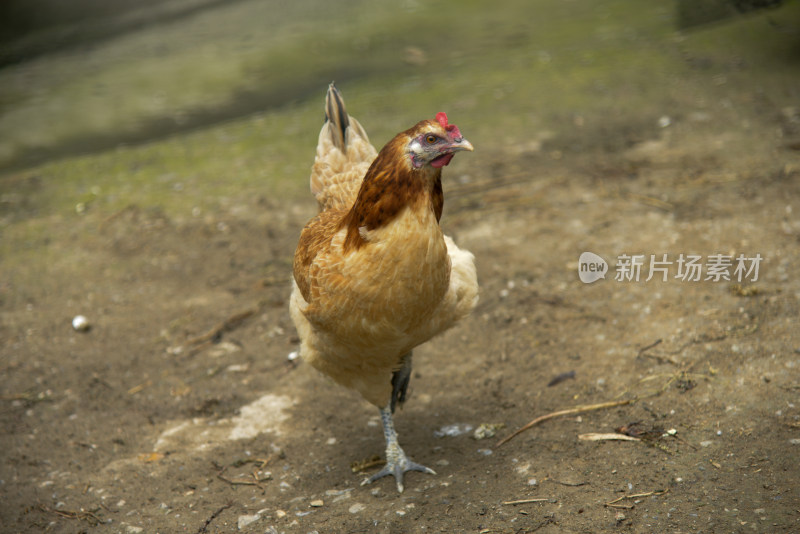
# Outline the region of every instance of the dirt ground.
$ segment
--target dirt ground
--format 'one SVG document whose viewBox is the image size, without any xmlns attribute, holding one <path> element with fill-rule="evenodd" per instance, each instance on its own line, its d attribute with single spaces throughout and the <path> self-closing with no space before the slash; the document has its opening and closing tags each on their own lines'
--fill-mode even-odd
<svg viewBox="0 0 800 534">
<path fill-rule="evenodd" d="M 0 529 L 4 532 L 173 533 L 382 532 L 563 533 L 582 532 L 800 532 L 800 329 L 800 218 L 800 112 L 781 103 L 758 101 L 755 81 L 734 93 L 759 108 L 734 123 L 678 106 L 659 120 L 586 126 L 580 116 L 569 117 L 573 133 L 509 146 L 507 151 L 461 155 L 462 164 L 445 169 L 445 231 L 476 255 L 481 291 L 479 307 L 464 323 L 416 350 L 409 401 L 395 418 L 402 445 L 412 458 L 437 470 L 437 476 L 409 473 L 403 495 L 389 478 L 364 487 L 359 484 L 376 466 L 355 473 L 350 465 L 384 453 L 377 410 L 289 356 L 298 346 L 288 311 L 290 261 L 299 232 L 316 207 L 310 195 L 245 198 L 218 212 L 187 218 L 173 217 L 156 208 L 134 205 L 115 213 L 89 212 L 80 219 L 46 215 L 42 224 L 61 228 L 62 243 L 50 249 L 47 267 L 11 268 L 0 276 L 0 451 Z M 676 279 L 680 255 L 731 255 L 730 281 Z M 578 278 L 578 257 L 589 250 L 609 263 L 606 279 L 585 285 Z M 621 255 L 645 255 L 640 280 L 615 280 Z M 603 403 L 618 405 L 557 416 L 497 444 L 534 418 L 566 409 Z M 763 258 L 758 269 L 738 284 L 734 270 L 738 255 Z M 35 173 L 19 172 L 14 182 L 33 198 L 44 184 Z M 666 282 L 657 274 L 647 282 L 650 254 L 671 261 Z M 587 440 L 592 433 L 613 434 L 620 428 L 639 440 Z M 59 247 L 75 248 L 84 262 L 60 261 Z M 71 320 L 82 313 L 89 320 L 89 331 L 74 331 Z M 24 201 L 6 198 L 5 210 L 25 211 Z"/>
</svg>

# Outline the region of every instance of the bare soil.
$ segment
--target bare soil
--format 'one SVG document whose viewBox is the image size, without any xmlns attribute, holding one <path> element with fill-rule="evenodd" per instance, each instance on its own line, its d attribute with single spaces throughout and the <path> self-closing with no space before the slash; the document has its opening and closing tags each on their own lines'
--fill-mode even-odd
<svg viewBox="0 0 800 534">
<path fill-rule="evenodd" d="M 31 243 L 50 252 L 45 266 L 11 267 L 0 276 L 0 529 L 4 532 L 254 532 L 705 532 L 800 532 L 800 329 L 800 218 L 800 166 L 797 110 L 762 101 L 757 118 L 738 128 L 682 106 L 670 111 L 669 120 L 622 124 L 613 116 L 594 129 L 575 116 L 573 134 L 509 147 L 508 152 L 475 153 L 468 166 L 446 168 L 444 229 L 476 256 L 482 293 L 478 308 L 464 323 L 416 350 L 409 400 L 395 418 L 402 445 L 413 459 L 436 469 L 437 476 L 409 473 L 403 495 L 389 478 L 363 487 L 360 483 L 377 465 L 354 473 L 350 465 L 384 453 L 377 410 L 290 356 L 298 344 L 288 313 L 291 259 L 300 229 L 315 209 L 311 195 L 243 198 L 222 211 L 181 219 L 150 207 L 135 205 L 112 214 L 91 211 L 79 219 L 33 212 L 68 237 L 57 244 Z M 636 254 L 677 260 L 681 254 L 762 256 L 757 280 L 707 280 L 683 281 L 673 263 L 667 281 L 647 278 L 649 262 L 636 282 L 614 280 L 619 256 Z M 589 250 L 609 262 L 607 278 L 588 285 L 578 279 L 578 256 Z M 569 408 L 629 400 L 617 406 L 554 416 L 498 446 L 498 441 L 537 417 Z M 44 185 L 35 174 L 20 174 L 16 184 L 33 197 Z M 619 428 L 640 439 L 587 441 L 586 433 L 615 433 Z M 75 331 L 70 322 L 79 313 L 88 317 L 89 331 Z M 82 262 L 63 261 L 57 250 L 68 247 L 82 256 Z M 497 431 L 494 436 L 475 439 L 481 424 Z M 742 86 L 737 95 L 755 95 L 755 88 Z"/>
</svg>

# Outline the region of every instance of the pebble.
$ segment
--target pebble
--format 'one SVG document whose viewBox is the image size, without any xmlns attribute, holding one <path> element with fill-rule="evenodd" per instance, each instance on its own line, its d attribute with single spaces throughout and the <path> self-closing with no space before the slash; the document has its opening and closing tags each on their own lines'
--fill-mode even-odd
<svg viewBox="0 0 800 534">
<path fill-rule="evenodd" d="M 800 445 L 800 438 L 794 438 L 789 440 L 789 443 L 793 445 Z"/>
<path fill-rule="evenodd" d="M 502 429 L 505 425 L 502 423 L 483 423 L 475 429 L 473 434 L 473 438 L 477 440 L 485 439 L 494 437 L 499 429 Z"/>
<path fill-rule="evenodd" d="M 143 527 L 129 525 L 129 526 L 126 527 L 126 533 L 129 534 L 138 534 L 144 531 Z"/>
<path fill-rule="evenodd" d="M 320 507 L 324 506 L 324 501 L 320 499 L 316 499 L 318 500 L 313 500 L 310 502 L 310 506 L 315 507 Z"/>
<path fill-rule="evenodd" d="M 76 315 L 72 320 L 72 326 L 75 331 L 81 332 L 85 332 L 90 331 L 91 325 L 86 317 L 82 315 Z"/>
<path fill-rule="evenodd" d="M 241 530 L 256 522 L 261 518 L 260 514 L 255 514 L 251 515 L 242 515 L 238 517 L 237 528 Z"/>
<path fill-rule="evenodd" d="M 460 423 L 462 424 L 452 424 L 443 426 L 439 429 L 434 431 L 434 437 L 453 437 L 461 435 L 469 432 L 473 430 L 473 426 L 469 424 Z"/>
<path fill-rule="evenodd" d="M 354 514 L 358 513 L 366 509 L 365 505 L 361 503 L 356 503 L 351 506 L 348 508 L 349 513 Z"/>
<path fill-rule="evenodd" d="M 275 515 L 279 519 L 284 517 L 288 514 L 285 511 L 281 510 L 276 510 Z"/>
</svg>

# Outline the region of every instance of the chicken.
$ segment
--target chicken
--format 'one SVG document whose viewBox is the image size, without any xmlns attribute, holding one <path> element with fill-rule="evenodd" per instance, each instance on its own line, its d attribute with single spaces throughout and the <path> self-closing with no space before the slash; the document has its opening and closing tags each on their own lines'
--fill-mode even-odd
<svg viewBox="0 0 800 534">
<path fill-rule="evenodd" d="M 302 230 L 293 263 L 294 284 L 289 309 L 301 341 L 300 354 L 303 359 L 341 385 L 352 388 L 380 410 L 386 444 L 386 466 L 363 483 L 370 483 L 389 474 L 395 477 L 398 491 L 403 492 L 403 474 L 409 470 L 435 474 L 431 469 L 409 460 L 398 442 L 393 423 L 394 409 L 405 401 L 411 372 L 412 350 L 469 314 L 478 300 L 478 287 L 473 254 L 458 248 L 450 237 L 444 236 L 439 225 L 443 204 L 441 173 L 457 151 L 473 151 L 472 146 L 442 112 L 433 120 L 424 120 L 393 138 L 377 154 L 360 123 L 347 114 L 340 92 L 331 83 L 326 96 L 326 120 L 321 130 L 311 177 L 311 190 L 318 202 L 320 211 Z"/>
</svg>

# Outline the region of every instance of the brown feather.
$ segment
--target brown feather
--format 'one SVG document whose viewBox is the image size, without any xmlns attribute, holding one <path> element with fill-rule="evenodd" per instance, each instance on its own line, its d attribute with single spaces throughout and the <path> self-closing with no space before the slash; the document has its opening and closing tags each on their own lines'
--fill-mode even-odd
<svg viewBox="0 0 800 534">
<path fill-rule="evenodd" d="M 347 234 L 344 244 L 345 251 L 357 250 L 366 243 L 359 229 L 373 230 L 388 224 L 407 206 L 415 206 L 425 198 L 430 198 L 430 207 L 436 215 L 436 221 L 440 220 L 443 207 L 443 196 L 441 180 L 441 169 L 428 168 L 424 171 L 412 168 L 404 151 L 406 144 L 422 129 L 429 126 L 433 121 L 422 121 L 413 127 L 395 136 L 381 151 L 373 162 L 364 178 L 353 206 L 342 221 L 341 227 L 347 227 Z"/>
<path fill-rule="evenodd" d="M 339 229 L 346 210 L 331 209 L 323 212 L 309 221 L 302 231 L 294 257 L 293 268 L 293 275 L 302 295 L 307 302 L 311 302 L 311 283 L 309 277 L 309 271 L 315 257 L 330 244 L 332 238 Z"/>
</svg>

